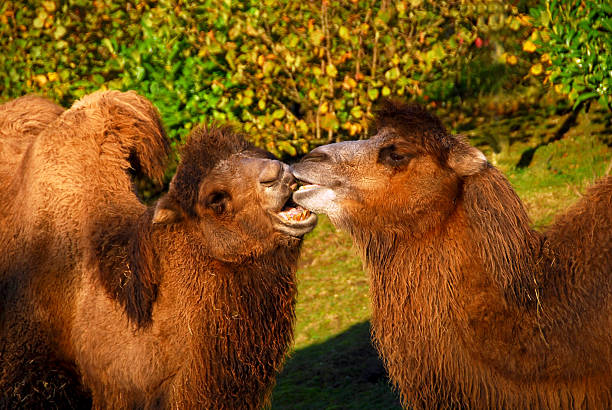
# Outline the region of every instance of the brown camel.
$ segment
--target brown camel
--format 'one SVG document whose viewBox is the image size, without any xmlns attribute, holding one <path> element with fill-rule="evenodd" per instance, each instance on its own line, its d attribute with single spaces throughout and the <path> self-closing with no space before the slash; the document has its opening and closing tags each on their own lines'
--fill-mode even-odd
<svg viewBox="0 0 612 410">
<path fill-rule="evenodd" d="M 169 148 L 157 111 L 147 100 L 134 93 L 108 91 L 86 96 L 56 118 L 39 118 L 41 124 L 50 121 L 32 140 L 1 192 L 0 219 L 0 407 L 82 407 L 92 403 L 94 408 L 258 408 L 268 403 L 271 389 L 292 338 L 296 289 L 295 272 L 301 237 L 315 226 L 316 216 L 291 205 L 291 194 L 296 185 L 287 167 L 265 151 L 256 149 L 228 128 L 199 128 L 193 131 L 182 152 L 182 158 L 167 194 L 151 207 L 141 204 L 133 191 L 128 170 L 138 171 L 155 179 L 161 178 Z M 9 133 L 7 137 L 17 141 L 22 136 Z M 0 124 L 11 124 L 11 118 L 3 117 Z"/>
<path fill-rule="evenodd" d="M 316 148 L 294 167 L 294 176 L 307 184 L 294 193 L 294 201 L 311 210 L 328 214 L 333 224 L 351 233 L 369 273 L 371 290 L 373 337 L 394 384 L 399 388 L 404 404 L 420 408 L 547 409 L 612 408 L 612 190 L 612 177 L 605 178 L 587 191 L 583 198 L 544 232 L 532 230 L 524 207 L 504 176 L 462 138 L 449 134 L 437 118 L 416 105 L 388 102 L 377 113 L 376 134 L 368 140 L 338 143 Z"/>
</svg>

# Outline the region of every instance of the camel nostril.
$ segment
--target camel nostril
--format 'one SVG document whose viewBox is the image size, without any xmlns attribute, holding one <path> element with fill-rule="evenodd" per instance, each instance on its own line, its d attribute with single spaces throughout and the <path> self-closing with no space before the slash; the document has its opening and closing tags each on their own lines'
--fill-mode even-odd
<svg viewBox="0 0 612 410">
<path fill-rule="evenodd" d="M 322 151 L 315 149 L 308 154 L 302 158 L 301 162 L 319 162 L 328 161 L 330 158 L 328 154 Z"/>
<path fill-rule="evenodd" d="M 261 171 L 259 177 L 259 182 L 263 185 L 271 185 L 277 182 L 281 178 L 283 169 L 282 165 L 279 161 L 275 160 L 267 160 L 265 165 Z"/>
</svg>

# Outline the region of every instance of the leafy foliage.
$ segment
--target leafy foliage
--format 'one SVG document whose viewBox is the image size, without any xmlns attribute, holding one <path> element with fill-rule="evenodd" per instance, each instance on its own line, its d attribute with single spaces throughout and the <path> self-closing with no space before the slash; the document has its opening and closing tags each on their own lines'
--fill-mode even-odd
<svg viewBox="0 0 612 410">
<path fill-rule="evenodd" d="M 4 100 L 30 93 L 43 94 L 68 106 L 76 99 L 105 85 L 120 88 L 119 75 L 123 70 L 123 60 L 116 58 L 116 44 L 121 43 L 132 43 L 140 34 L 140 22 L 143 11 L 149 6 L 146 1 L 132 1 L 120 2 L 109 0 L 66 0 L 32 1 L 20 2 L 12 1 L 0 2 L 0 49 L 0 99 Z"/>
<path fill-rule="evenodd" d="M 531 10 L 535 29 L 531 37 L 524 45 L 526 51 L 537 51 L 541 56 L 541 62 L 537 62 L 531 69 L 532 74 L 538 75 L 544 71 L 543 65 L 546 66 L 544 81 L 554 85 L 555 90 L 569 97 L 574 104 L 574 109 L 583 102 L 597 100 L 602 106 L 610 108 L 612 101 L 612 4 L 607 0 L 573 0 L 569 1 L 545 0 L 540 6 Z"/>
<path fill-rule="evenodd" d="M 237 2 L 228 0 L 136 2 L 66 0 L 28 1 L 25 8 L 12 1 L 0 5 L 1 45 L 8 51 L 1 57 L 0 98 L 8 99 L 30 92 L 44 94 L 68 104 L 85 93 L 104 87 L 138 90 L 158 105 L 173 141 L 178 144 L 193 124 L 215 120 L 240 124 L 256 144 L 282 156 L 295 156 L 323 143 L 366 135 L 373 106 L 381 97 L 408 96 L 434 107 L 460 105 L 466 98 L 490 94 L 519 82 L 531 64 L 520 57 L 520 42 L 516 41 L 526 30 L 526 2 L 516 6 L 500 1 L 409 1 L 367 0 L 298 2 L 285 0 L 245 1 Z"/>
</svg>

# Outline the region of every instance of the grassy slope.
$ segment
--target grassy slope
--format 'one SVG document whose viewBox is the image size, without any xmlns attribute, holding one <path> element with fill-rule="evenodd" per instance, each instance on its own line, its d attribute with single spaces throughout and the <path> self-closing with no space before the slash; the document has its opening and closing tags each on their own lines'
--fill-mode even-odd
<svg viewBox="0 0 612 410">
<path fill-rule="evenodd" d="M 299 291 L 294 351 L 278 380 L 273 399 L 272 409 L 400 409 L 399 403 L 388 382 L 380 361 L 370 343 L 369 334 L 369 302 L 366 276 L 348 235 L 333 228 L 326 217 L 321 217 L 318 226 L 305 240 L 301 266 L 298 272 Z M 609 116 L 604 121 L 591 121 L 585 117 L 579 118 L 579 123 L 563 139 L 537 149 L 529 167 L 521 169 L 514 167 L 523 152 L 530 144 L 518 142 L 505 153 L 495 155 L 488 153 L 489 158 L 504 171 L 526 205 L 536 228 L 551 223 L 554 215 L 576 200 L 585 187 L 604 174 L 610 163 L 612 151 L 604 142 L 612 133 Z M 602 132 L 608 136 L 602 138 Z"/>
</svg>

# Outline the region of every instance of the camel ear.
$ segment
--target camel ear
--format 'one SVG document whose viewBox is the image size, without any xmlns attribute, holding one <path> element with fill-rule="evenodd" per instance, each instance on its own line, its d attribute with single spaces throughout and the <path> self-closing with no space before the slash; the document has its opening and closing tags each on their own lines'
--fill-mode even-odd
<svg viewBox="0 0 612 410">
<path fill-rule="evenodd" d="M 156 205 L 152 221 L 153 224 L 157 224 L 164 225 L 175 223 L 180 221 L 185 217 L 179 204 L 167 195 L 158 200 Z"/>
<path fill-rule="evenodd" d="M 459 176 L 464 177 L 476 174 L 486 168 L 488 163 L 484 154 L 476 148 L 471 146 L 465 139 L 464 137 L 458 136 L 456 142 L 450 150 L 447 163 L 449 167 L 455 171 Z"/>
</svg>

